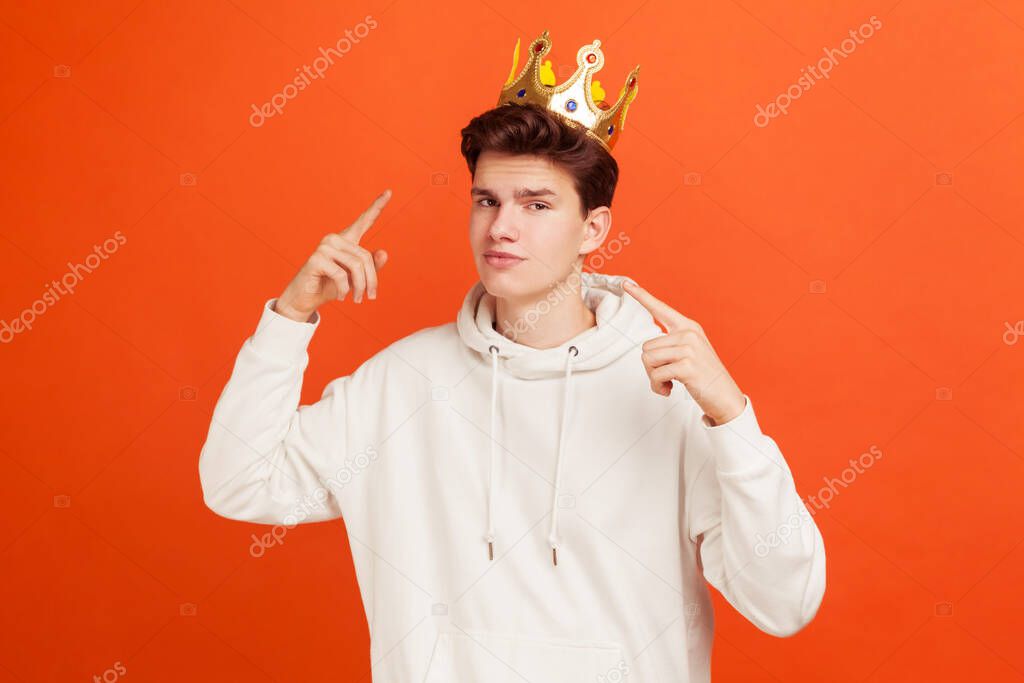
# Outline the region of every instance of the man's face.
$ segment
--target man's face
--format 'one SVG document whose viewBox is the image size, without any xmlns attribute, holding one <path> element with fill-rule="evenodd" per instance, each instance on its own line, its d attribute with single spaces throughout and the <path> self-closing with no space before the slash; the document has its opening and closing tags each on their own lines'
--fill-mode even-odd
<svg viewBox="0 0 1024 683">
<path fill-rule="evenodd" d="M 471 193 L 470 244 L 481 281 L 488 292 L 497 297 L 511 299 L 531 299 L 543 297 L 551 287 L 567 279 L 582 262 L 582 256 L 598 248 L 606 236 L 611 223 L 610 210 L 606 207 L 594 208 L 585 219 L 581 215 L 581 202 L 570 175 L 545 158 L 532 155 L 510 155 L 485 151 L 479 157 Z M 519 258 L 503 259 L 491 254 L 504 252 Z"/>
</svg>

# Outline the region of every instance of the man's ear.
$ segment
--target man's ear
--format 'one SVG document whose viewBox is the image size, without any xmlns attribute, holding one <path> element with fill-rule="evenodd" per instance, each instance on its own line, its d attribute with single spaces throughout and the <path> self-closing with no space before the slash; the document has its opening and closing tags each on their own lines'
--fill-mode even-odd
<svg viewBox="0 0 1024 683">
<path fill-rule="evenodd" d="M 584 239 L 579 248 L 580 254 L 584 256 L 600 248 L 609 233 L 612 223 L 612 216 L 610 208 L 606 206 L 601 206 L 590 210 L 583 224 L 584 232 Z"/>
</svg>

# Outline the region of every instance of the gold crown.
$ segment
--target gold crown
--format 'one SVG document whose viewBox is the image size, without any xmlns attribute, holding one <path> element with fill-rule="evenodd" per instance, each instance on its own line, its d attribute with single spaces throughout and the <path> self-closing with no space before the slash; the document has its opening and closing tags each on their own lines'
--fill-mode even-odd
<svg viewBox="0 0 1024 683">
<path fill-rule="evenodd" d="M 577 52 L 577 69 L 567 81 L 557 86 L 550 60 L 542 61 L 551 49 L 551 41 L 546 30 L 531 43 L 527 62 L 516 77 L 516 70 L 519 62 L 520 40 L 516 43 L 511 72 L 501 91 L 498 102 L 499 106 L 507 102 L 537 104 L 580 126 L 610 153 L 624 128 L 627 109 L 638 93 L 637 80 L 639 64 L 631 71 L 613 106 L 605 101 L 605 92 L 598 80 L 593 80 L 593 75 L 604 66 L 604 58 L 600 39 L 583 46 Z"/>
</svg>

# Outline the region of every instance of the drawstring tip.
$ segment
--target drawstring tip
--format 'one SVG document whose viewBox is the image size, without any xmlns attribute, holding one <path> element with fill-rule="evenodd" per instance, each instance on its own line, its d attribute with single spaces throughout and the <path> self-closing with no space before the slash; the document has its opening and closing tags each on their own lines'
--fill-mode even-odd
<svg viewBox="0 0 1024 683">
<path fill-rule="evenodd" d="M 493 554 L 493 542 L 489 541 L 488 542 L 488 546 L 489 560 L 493 561 L 494 557 Z"/>
<path fill-rule="evenodd" d="M 552 551 L 553 565 L 557 567 L 557 549 L 554 547 L 552 547 Z"/>
</svg>

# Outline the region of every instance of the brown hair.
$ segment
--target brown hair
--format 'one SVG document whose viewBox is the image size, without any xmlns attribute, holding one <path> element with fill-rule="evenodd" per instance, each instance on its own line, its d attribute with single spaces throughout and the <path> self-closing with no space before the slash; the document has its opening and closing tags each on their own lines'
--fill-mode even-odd
<svg viewBox="0 0 1024 683">
<path fill-rule="evenodd" d="M 601 206 L 610 207 L 618 178 L 618 164 L 599 142 L 589 136 L 583 128 L 536 104 L 507 102 L 473 118 L 462 131 L 461 153 L 465 157 L 471 176 L 475 176 L 478 158 L 483 151 L 488 150 L 501 153 L 538 155 L 549 159 L 571 175 L 581 202 L 581 214 L 584 218 L 591 209 Z"/>
</svg>

